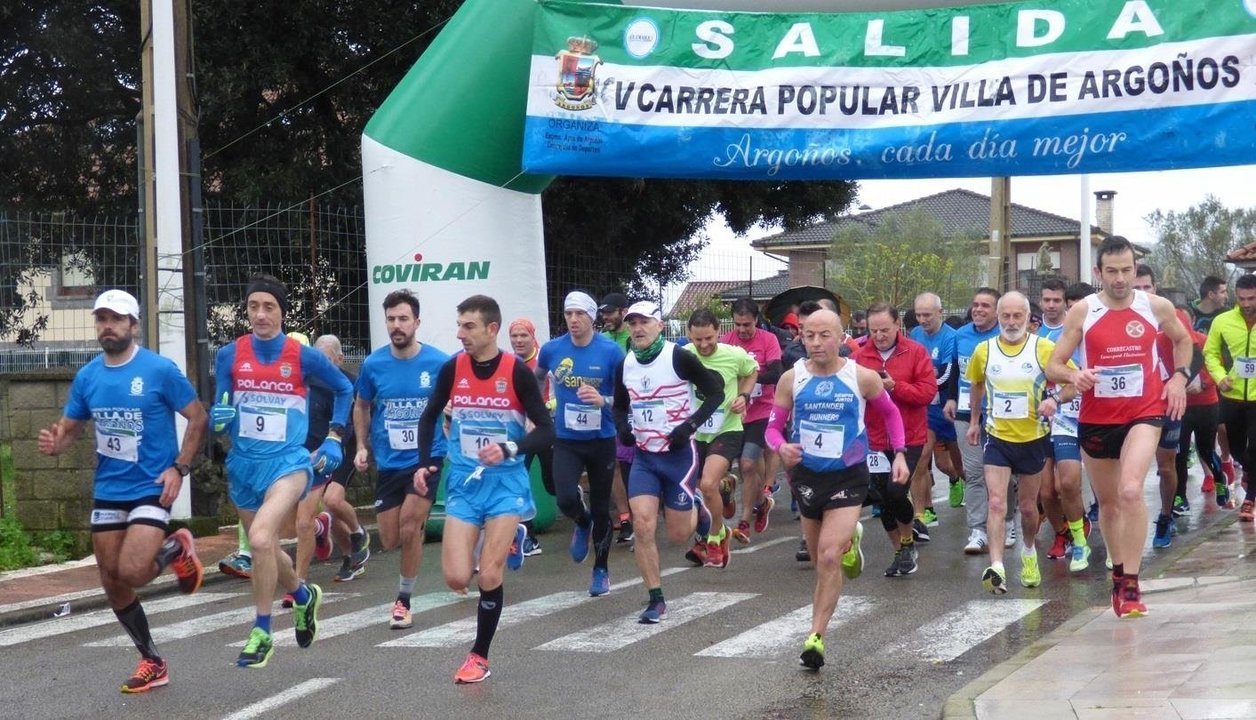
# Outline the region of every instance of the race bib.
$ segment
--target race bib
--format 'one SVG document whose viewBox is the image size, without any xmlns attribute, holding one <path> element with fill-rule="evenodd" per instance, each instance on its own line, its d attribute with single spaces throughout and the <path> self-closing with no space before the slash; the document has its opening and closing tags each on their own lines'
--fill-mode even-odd
<svg viewBox="0 0 1256 720">
<path fill-rule="evenodd" d="M 869 473 L 887 473 L 891 472 L 891 465 L 885 454 L 879 451 L 869 453 L 866 457 L 866 463 Z"/>
<path fill-rule="evenodd" d="M 959 391 L 957 401 L 957 408 L 959 412 L 971 412 L 970 397 L 969 391 L 971 384 L 965 381 L 959 381 Z"/>
<path fill-rule="evenodd" d="M 1256 378 L 1256 358 L 1248 357 L 1238 357 L 1234 359 L 1234 369 L 1236 376 L 1242 379 L 1251 379 Z"/>
<path fill-rule="evenodd" d="M 1068 403 L 1061 407 L 1058 414 L 1062 414 L 1067 417 L 1076 418 L 1080 416 L 1081 395 L 1079 394 Z"/>
<path fill-rule="evenodd" d="M 133 463 L 138 461 L 138 445 L 139 437 L 135 435 L 103 432 L 98 427 L 96 435 L 97 452 L 101 455 L 114 459 Z"/>
<path fill-rule="evenodd" d="M 799 425 L 800 438 L 803 454 L 824 459 L 841 459 L 844 448 L 844 430 L 842 426 L 802 421 Z"/>
<path fill-rule="evenodd" d="M 239 437 L 268 442 L 284 442 L 287 437 L 287 411 L 281 408 L 257 407 L 241 406 L 239 410 Z"/>
<path fill-rule="evenodd" d="M 1138 364 L 1120 366 L 1097 367 L 1098 379 L 1094 388 L 1095 397 L 1107 398 L 1140 397 L 1143 393 L 1143 382 L 1144 378 L 1142 366 Z"/>
<path fill-rule="evenodd" d="M 569 430 L 581 432 L 597 431 L 601 426 L 601 410 L 595 406 L 570 403 L 565 403 L 563 416 L 564 420 L 564 426 Z"/>
<path fill-rule="evenodd" d="M 386 426 L 390 448 L 394 450 L 417 450 L 418 446 L 417 439 L 417 423 L 410 421 L 386 421 Z"/>
<path fill-rule="evenodd" d="M 647 430 L 662 431 L 666 426 L 666 413 L 663 400 L 653 400 L 649 401 L 639 401 L 632 406 L 632 422 L 634 430 Z"/>
<path fill-rule="evenodd" d="M 755 383 L 750 393 L 751 399 L 757 398 L 762 396 L 763 392 L 763 385 L 760 383 Z"/>
<path fill-rule="evenodd" d="M 476 457 L 481 449 L 492 444 L 503 443 L 507 442 L 508 436 L 505 428 L 495 427 L 468 427 L 464 425 L 460 430 L 460 449 L 464 457 L 471 458 Z"/>
<path fill-rule="evenodd" d="M 726 410 L 720 409 L 715 412 L 698 428 L 698 432 L 705 434 L 714 434 L 719 432 L 723 425 L 726 417 Z"/>
<path fill-rule="evenodd" d="M 998 419 L 1023 419 L 1029 417 L 1029 398 L 1027 393 L 1011 393 L 995 391 L 992 395 L 993 406 L 992 411 L 993 416 Z"/>
</svg>

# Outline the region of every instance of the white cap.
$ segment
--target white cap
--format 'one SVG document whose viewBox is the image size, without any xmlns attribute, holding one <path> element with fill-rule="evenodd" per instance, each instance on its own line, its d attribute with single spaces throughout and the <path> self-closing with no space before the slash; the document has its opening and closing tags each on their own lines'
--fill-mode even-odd
<svg viewBox="0 0 1256 720">
<path fill-rule="evenodd" d="M 632 304 L 627 310 L 624 315 L 625 320 L 635 315 L 646 317 L 651 317 L 658 320 L 662 320 L 662 314 L 658 305 L 651 301 L 639 301 Z"/>
<path fill-rule="evenodd" d="M 564 301 L 564 312 L 571 310 L 578 310 L 584 312 L 591 318 L 597 317 L 598 311 L 598 306 L 591 296 L 581 291 L 573 291 L 568 293 Z"/>
<path fill-rule="evenodd" d="M 94 304 L 93 312 L 103 309 L 108 309 L 120 315 L 127 315 L 139 321 L 139 304 L 135 297 L 125 291 L 117 289 L 110 289 L 99 295 Z"/>
</svg>

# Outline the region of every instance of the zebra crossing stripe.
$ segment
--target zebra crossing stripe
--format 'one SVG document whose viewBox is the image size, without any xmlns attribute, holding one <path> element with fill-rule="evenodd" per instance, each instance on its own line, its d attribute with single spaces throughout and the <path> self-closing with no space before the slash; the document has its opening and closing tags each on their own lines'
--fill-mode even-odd
<svg viewBox="0 0 1256 720">
<path fill-rule="evenodd" d="M 106 609 L 16 627 L 0 631 L 0 648 L 92 628 L 117 622 L 116 616 L 112 610 Z M 146 614 L 151 615 L 162 612 L 192 607 L 239 597 L 244 593 L 208 593 L 203 592 L 190 595 L 179 595 L 143 602 Z"/>
<path fill-rule="evenodd" d="M 882 649 L 882 653 L 899 654 L 904 652 L 928 662 L 944 662 L 953 660 L 1001 632 L 1006 626 L 1033 612 L 1047 602 L 1040 599 L 1006 599 L 969 601 L 960 609 L 942 615 L 916 629 L 913 633 Z"/>
<path fill-rule="evenodd" d="M 249 720 L 281 707 L 286 704 L 329 687 L 341 681 L 341 678 L 314 678 L 300 683 L 284 691 L 252 704 L 225 717 L 224 720 Z"/>
<path fill-rule="evenodd" d="M 498 628 L 499 630 L 511 627 L 596 600 L 585 592 L 567 591 L 544 596 L 513 605 L 507 603 L 503 609 Z M 472 617 L 431 628 L 383 643 L 377 647 L 450 647 L 468 644 L 473 641 L 476 633 L 476 619 Z"/>
<path fill-rule="evenodd" d="M 605 653 L 614 651 L 648 638 L 666 630 L 695 620 L 756 596 L 752 593 L 698 592 L 667 602 L 667 618 L 660 624 L 640 624 L 636 613 L 562 637 L 538 646 L 537 650 L 548 650 Z"/>
<path fill-rule="evenodd" d="M 808 604 L 791 612 L 695 653 L 696 656 L 734 658 L 757 658 L 778 656 L 797 649 L 805 638 L 811 623 L 812 605 Z M 827 628 L 830 632 L 841 625 L 855 620 L 871 612 L 875 604 L 870 599 L 858 596 L 842 596 Z"/>
<path fill-rule="evenodd" d="M 318 642 L 369 627 L 386 627 L 391 614 L 393 603 L 372 607 L 320 620 L 318 624 Z M 411 614 L 415 615 L 442 607 L 469 600 L 469 597 L 451 592 L 427 593 L 411 599 Z M 275 646 L 296 646 L 295 635 L 275 636 Z"/>
</svg>

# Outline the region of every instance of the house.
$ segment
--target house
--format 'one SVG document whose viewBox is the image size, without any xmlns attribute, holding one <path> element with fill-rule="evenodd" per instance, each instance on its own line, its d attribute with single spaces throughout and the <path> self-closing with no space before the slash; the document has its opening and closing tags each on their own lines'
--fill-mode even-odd
<svg viewBox="0 0 1256 720">
<path fill-rule="evenodd" d="M 1234 250 L 1227 254 L 1226 258 L 1226 262 L 1234 265 L 1247 273 L 1256 272 L 1256 243 L 1250 243 Z"/>
<path fill-rule="evenodd" d="M 889 214 L 923 211 L 937 218 L 948 235 L 975 234 L 989 238 L 991 197 L 965 189 L 954 189 L 888 207 L 843 217 L 799 230 L 779 233 L 753 241 L 751 247 L 771 256 L 786 260 L 790 265 L 784 287 L 803 285 L 824 285 L 832 238 L 837 231 L 855 224 L 874 227 Z M 1079 273 L 1079 221 L 1012 202 L 1010 215 L 1012 255 L 1017 273 L 1035 270 L 1040 247 L 1047 242 L 1053 267 L 1070 282 L 1090 273 Z M 1097 191 L 1096 195 L 1096 226 L 1091 227 L 1089 240 L 1093 250 L 1111 233 L 1114 191 Z"/>
<path fill-rule="evenodd" d="M 769 300 L 780 293 L 794 286 L 790 281 L 790 269 L 782 269 L 775 275 L 746 283 L 736 283 L 720 292 L 720 300 L 729 303 L 741 298 L 750 297 L 762 307 Z"/>
<path fill-rule="evenodd" d="M 687 283 L 674 303 L 666 312 L 665 317 L 672 319 L 687 320 L 694 310 L 708 306 L 713 299 L 720 299 L 722 291 L 728 288 L 745 284 L 735 280 L 718 280 L 714 281 L 691 281 Z"/>
</svg>

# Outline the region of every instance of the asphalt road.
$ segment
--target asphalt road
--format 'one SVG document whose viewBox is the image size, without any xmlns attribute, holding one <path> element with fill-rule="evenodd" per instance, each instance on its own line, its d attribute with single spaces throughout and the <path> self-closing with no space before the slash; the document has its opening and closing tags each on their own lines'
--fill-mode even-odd
<svg viewBox="0 0 1256 720">
<path fill-rule="evenodd" d="M 612 550 L 610 596 L 588 598 L 589 564 L 574 567 L 565 550 L 569 523 L 563 521 L 541 538 L 545 552 L 506 577 L 506 611 L 490 655 L 493 676 L 479 686 L 454 686 L 451 677 L 471 645 L 475 602 L 444 589 L 437 566 L 439 545 L 431 545 L 415 594 L 415 628 L 396 632 L 386 625 L 396 586 L 397 553 L 376 553 L 363 577 L 349 584 L 333 583 L 333 565 L 317 565 L 310 575 L 326 589 L 318 643 L 304 651 L 291 645 L 291 615 L 277 613 L 274 623 L 281 645 L 265 669 L 239 669 L 233 662 L 253 620 L 248 583 L 220 582 L 193 596 L 171 596 L 146 602 L 155 636 L 171 667 L 171 685 L 140 696 L 121 695 L 117 688 L 134 666 L 136 654 L 108 609 L 0 630 L 0 670 L 6 679 L 0 718 L 218 718 L 231 717 L 370 718 L 377 717 L 582 718 L 610 714 L 662 718 L 936 717 L 948 696 L 1085 608 L 1108 603 L 1100 537 L 1089 571 L 1070 577 L 1064 562 L 1045 560 L 1045 534 L 1039 544 L 1044 579 L 1041 588 L 1026 590 L 1016 582 L 1018 561 L 1008 562 L 1011 593 L 997 598 L 983 592 L 978 579 L 989 558 L 963 556 L 963 514 L 940 501 L 942 523 L 921 551 L 920 572 L 904 579 L 882 576 L 892 554 L 877 520 L 865 519 L 866 574 L 848 584 L 826 642 L 828 664 L 817 674 L 800 669 L 796 659 L 808 627 L 813 575 L 810 565 L 794 561 L 798 529 L 786 506 L 777 506 L 769 530 L 735 555 L 727 570 L 692 568 L 682 558 L 683 548 L 663 547 L 670 618 L 654 627 L 634 623 L 646 597 L 627 547 Z M 1191 528 L 1212 522 L 1216 508 L 1195 507 L 1173 549 L 1155 552 L 1145 576 L 1191 540 Z"/>
</svg>

